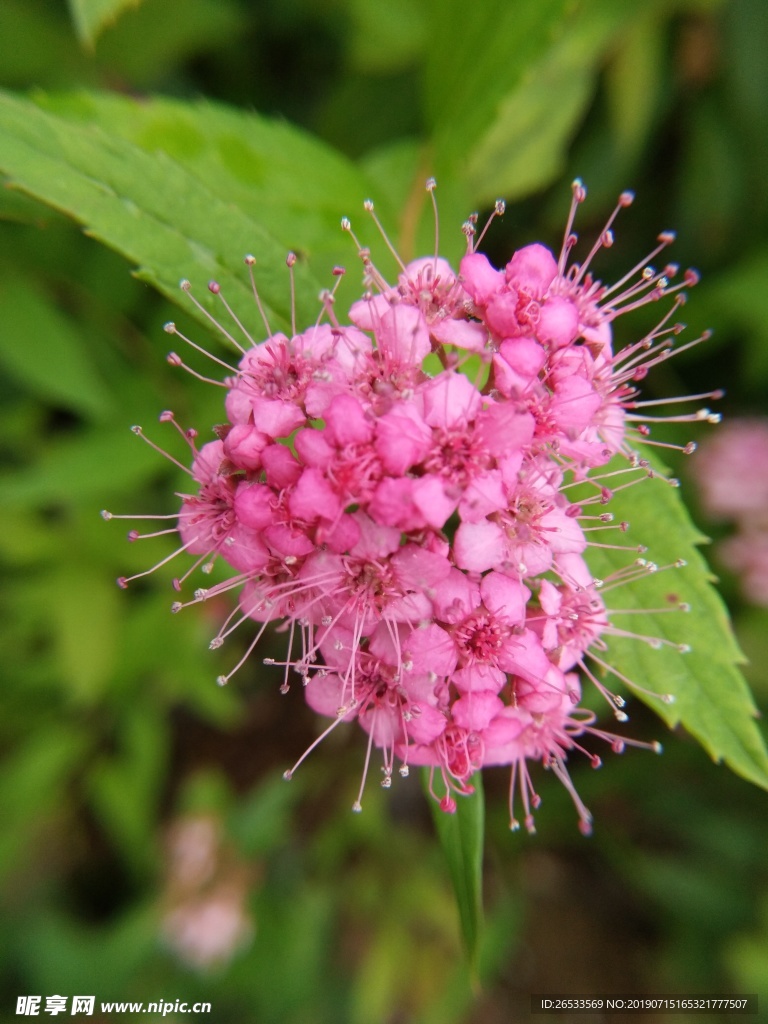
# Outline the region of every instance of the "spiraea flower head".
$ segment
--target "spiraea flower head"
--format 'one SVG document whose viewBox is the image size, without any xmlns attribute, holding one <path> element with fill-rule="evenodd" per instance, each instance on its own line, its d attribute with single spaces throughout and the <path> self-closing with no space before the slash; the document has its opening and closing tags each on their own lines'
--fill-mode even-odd
<svg viewBox="0 0 768 1024">
<path fill-rule="evenodd" d="M 299 678 L 308 705 L 331 722 L 285 774 L 289 779 L 327 733 L 355 721 L 366 735 L 365 766 L 355 809 L 360 810 L 368 765 L 378 749 L 384 787 L 419 764 L 441 779 L 439 803 L 449 813 L 484 766 L 511 766 L 510 825 L 518 827 L 517 800 L 529 831 L 539 800 L 530 770 L 535 761 L 551 769 L 572 795 L 583 832 L 592 820 L 571 781 L 566 762 L 575 751 L 601 763 L 583 744 L 596 736 L 618 750 L 633 742 L 602 731 L 593 712 L 580 707 L 582 681 L 592 681 L 622 723 L 624 700 L 601 681 L 610 668 L 606 637 L 631 635 L 617 626 L 608 607 L 610 591 L 658 569 L 640 548 L 609 542 L 628 528 L 605 509 L 615 491 L 637 485 L 652 473 L 634 446 L 649 442 L 649 418 L 637 387 L 652 366 L 673 354 L 681 325 L 671 321 L 696 273 L 649 266 L 673 239 L 663 233 L 649 257 L 611 286 L 593 277 L 592 264 L 599 250 L 613 244 L 613 221 L 633 197 L 625 193 L 583 262 L 573 262 L 575 215 L 587 192 L 577 181 L 560 255 L 540 244 L 526 245 L 499 270 L 479 251 L 475 216 L 463 226 L 468 248 L 457 270 L 436 253 L 401 265 L 396 282 L 388 282 L 362 246 L 363 292 L 343 322 L 328 291 L 314 326 L 273 333 L 264 317 L 264 338 L 256 343 L 238 321 L 218 329 L 237 349 L 237 364 L 224 363 L 226 424 L 203 446 L 167 412 L 160 418 L 176 426 L 191 450 L 190 484 L 174 526 L 184 551 L 204 573 L 217 561 L 230 567 L 230 576 L 174 603 L 173 611 L 231 593 L 237 606 L 210 644 L 220 648 L 235 630 L 253 624 L 248 652 L 218 682 L 223 685 L 246 663 L 269 624 L 280 624 L 288 636 L 279 684 L 283 693 Z M 614 352 L 613 323 L 623 313 L 669 296 L 655 329 Z M 627 551 L 628 565 L 606 580 L 595 579 L 589 567 L 592 546 Z M 676 420 L 716 419 L 707 409 Z M 185 280 L 181 286 L 212 320 Z M 229 309 L 217 283 L 208 288 Z M 652 646 L 671 641 L 638 636 Z M 185 588 L 191 569 L 173 583 Z M 187 341 L 172 323 L 167 332 Z M 358 244 L 348 220 L 341 225 Z"/>
</svg>

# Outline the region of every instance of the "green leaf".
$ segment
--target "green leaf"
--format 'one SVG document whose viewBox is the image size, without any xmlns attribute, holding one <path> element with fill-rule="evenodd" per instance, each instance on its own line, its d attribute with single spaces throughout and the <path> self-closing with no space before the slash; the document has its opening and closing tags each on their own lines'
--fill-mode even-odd
<svg viewBox="0 0 768 1024">
<path fill-rule="evenodd" d="M 354 250 L 340 230 L 339 219 L 360 209 L 370 186 L 354 165 L 325 144 L 291 125 L 209 102 L 188 103 L 158 98 L 140 103 L 113 94 L 81 93 L 38 97 L 38 104 L 51 112 L 81 124 L 97 126 L 132 143 L 152 155 L 164 154 L 174 159 L 224 201 L 245 211 L 257 210 L 259 223 L 285 246 L 310 257 L 313 263 L 327 251 L 354 255 Z M 318 273 L 326 273 L 326 267 L 318 267 Z"/>
<path fill-rule="evenodd" d="M 26 87 L 32 82 L 47 86 L 72 86 L 76 83 L 82 86 L 98 80 L 97 69 L 79 47 L 74 44 L 70 23 L 63 5 L 36 2 L 28 0 L 4 0 L 0 5 L 0 80 L 5 86 Z"/>
<path fill-rule="evenodd" d="M 98 35 L 109 24 L 115 21 L 126 8 L 138 6 L 141 0 L 69 0 L 71 14 L 79 39 L 87 46 L 92 47 Z"/>
<path fill-rule="evenodd" d="M 8 508 L 52 502 L 60 502 L 67 505 L 91 501 L 98 507 L 116 494 L 125 494 L 126 490 L 157 475 L 159 467 L 157 457 L 126 426 L 120 429 L 91 431 L 51 442 L 44 454 L 36 463 L 14 473 L 5 473 L 0 476 L 4 502 Z"/>
<path fill-rule="evenodd" d="M 606 0 L 520 0 L 512 5 L 504 0 L 484 0 L 474 5 L 472 19 L 465 18 L 462 0 L 435 4 L 435 34 L 425 77 L 425 105 L 434 133 L 435 172 L 439 177 L 459 177 L 469 189 L 475 203 L 491 202 L 500 195 L 510 200 L 542 187 L 556 176 L 564 162 L 566 146 L 592 94 L 601 59 L 615 33 L 627 19 L 626 9 Z"/>
<path fill-rule="evenodd" d="M 711 583 L 713 577 L 697 547 L 706 540 L 694 527 L 677 490 L 661 479 L 645 480 L 615 495 L 608 507 L 618 520 L 632 524 L 627 539 L 649 547 L 642 557 L 658 566 L 660 571 L 647 571 L 640 580 L 607 591 L 609 576 L 634 561 L 631 552 L 588 547 L 586 560 L 597 578 L 607 581 L 604 588 L 606 604 L 611 610 L 626 609 L 632 614 L 612 614 L 611 626 L 663 642 L 658 649 L 641 639 L 607 636 L 606 662 L 637 685 L 637 695 L 672 727 L 680 724 L 699 741 L 715 762 L 724 761 L 739 775 L 768 789 L 768 755 L 760 732 L 754 721 L 756 710 L 746 682 L 737 666 L 743 659 L 730 627 L 725 606 Z M 674 703 L 666 703 L 643 689 L 674 696 Z M 615 460 L 606 471 L 627 466 L 623 460 Z M 681 603 L 690 606 L 690 611 L 674 611 Z M 615 534 L 591 534 L 609 540 Z M 691 650 L 681 654 L 680 645 L 690 645 Z M 686 563 L 684 567 L 674 568 L 679 559 Z M 651 460 L 658 471 L 664 473 L 656 460 Z M 670 609 L 665 612 L 643 609 Z"/>
<path fill-rule="evenodd" d="M 115 25 L 109 25 L 99 37 L 94 61 L 108 73 L 110 77 L 124 76 L 136 92 L 142 92 L 166 87 L 177 80 L 176 76 L 187 72 L 189 62 L 196 57 L 215 57 L 216 51 L 247 33 L 250 26 L 247 12 L 243 4 L 234 0 L 154 0 L 124 12 Z"/>
<path fill-rule="evenodd" d="M 666 16 L 670 13 L 659 5 L 649 4 L 640 13 L 634 24 L 621 34 L 617 50 L 607 70 L 606 92 L 610 112 L 611 132 L 614 150 L 618 158 L 626 163 L 635 158 L 643 149 L 660 101 L 663 82 L 658 70 L 664 65 L 664 48 L 666 41 Z"/>
<path fill-rule="evenodd" d="M 0 282 L 0 361 L 8 372 L 40 398 L 63 406 L 83 415 L 103 420 L 108 417 L 111 406 L 110 397 L 103 382 L 94 366 L 82 337 L 68 318 L 30 281 L 21 276 L 5 271 Z"/>
<path fill-rule="evenodd" d="M 92 705 L 101 697 L 112 681 L 112 672 L 116 660 L 121 608 L 118 590 L 103 572 L 74 562 L 59 567 L 46 578 L 41 598 L 49 607 L 52 639 L 55 646 L 56 661 L 69 698 L 80 705 Z"/>
<path fill-rule="evenodd" d="M 426 183 L 431 174 L 432 167 L 423 145 L 415 140 L 407 139 L 384 145 L 368 153 L 361 164 L 370 179 L 378 207 L 381 200 L 397 212 L 397 219 L 385 226 L 396 240 L 397 249 L 404 262 L 435 250 L 435 222 Z M 458 264 L 466 248 L 466 238 L 458 228 L 472 211 L 472 203 L 467 191 L 460 182 L 440 180 L 436 196 L 441 229 L 439 243 L 440 256 Z"/>
<path fill-rule="evenodd" d="M 83 757 L 88 745 L 86 737 L 76 728 L 63 722 L 58 722 L 53 726 L 40 729 L 7 757 L 0 783 L 0 811 L 4 825 L 0 841 L 0 877 L 28 853 L 44 823 L 54 813 L 59 813 L 67 807 L 67 786 L 72 772 Z"/>
<path fill-rule="evenodd" d="M 53 905 L 43 903 L 30 910 L 27 924 L 18 939 L 19 960 L 27 977 L 34 980 L 33 985 L 42 991 L 85 992 L 94 973 L 99 976 L 99 997 L 119 999 L 134 984 L 137 974 L 158 960 L 158 934 L 160 911 L 157 903 L 137 900 L 124 913 L 116 914 L 109 927 L 94 927 L 93 922 L 85 922 Z"/>
<path fill-rule="evenodd" d="M 429 40 L 430 30 L 422 5 L 411 0 L 351 0 L 350 11 L 352 24 L 349 57 L 352 67 L 368 75 L 395 72 L 414 63 L 421 54 Z"/>
<path fill-rule="evenodd" d="M 476 971 L 482 936 L 483 911 L 482 906 L 482 877 L 484 838 L 484 797 L 481 774 L 477 772 L 471 780 L 475 790 L 472 795 L 456 798 L 456 812 L 444 813 L 431 795 L 429 799 L 438 836 L 445 855 L 456 897 L 463 940 L 472 972 Z M 423 778 L 424 790 L 429 793 L 431 783 L 429 769 L 424 769 Z M 438 786 L 435 791 L 439 797 L 444 792 Z"/>
<path fill-rule="evenodd" d="M 179 303 L 178 278 L 216 279 L 238 316 L 261 332 L 242 258 L 248 252 L 256 255 L 259 288 L 273 331 L 290 327 L 290 291 L 284 262 L 288 246 L 308 245 L 327 236 L 331 211 L 334 224 L 367 194 L 363 179 L 353 167 L 326 147 L 288 126 L 206 104 L 191 106 L 173 102 L 142 103 L 116 98 L 72 100 L 72 117 L 54 116 L 30 101 L 0 93 L 0 167 L 15 186 L 73 217 L 92 235 L 138 265 L 137 274 Z M 297 316 L 303 325 L 316 319 L 319 283 L 300 258 L 295 268 Z M 109 116 L 109 128 L 81 121 L 91 115 L 91 120 Z M 140 145 L 114 135 L 119 131 L 140 136 Z"/>
<path fill-rule="evenodd" d="M 762 384 L 768 377 L 768 295 L 764 285 L 768 277 L 768 248 L 760 247 L 743 255 L 733 266 L 708 282 L 704 296 L 705 310 L 712 319 L 716 316 L 719 325 L 727 319 L 736 331 L 743 331 L 743 365 L 739 368 L 746 381 Z"/>
<path fill-rule="evenodd" d="M 87 780 L 90 798 L 105 827 L 119 844 L 126 856 L 140 866 L 151 862 L 155 819 L 168 752 L 168 740 L 166 724 L 155 708 L 145 702 L 137 704 L 130 712 L 125 712 L 120 719 L 120 750 L 117 756 L 103 758 L 93 767 Z"/>
</svg>

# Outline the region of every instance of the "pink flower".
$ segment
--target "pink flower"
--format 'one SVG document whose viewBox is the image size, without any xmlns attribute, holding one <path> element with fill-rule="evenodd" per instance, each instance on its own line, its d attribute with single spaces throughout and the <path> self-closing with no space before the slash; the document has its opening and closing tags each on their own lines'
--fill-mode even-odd
<svg viewBox="0 0 768 1024">
<path fill-rule="evenodd" d="M 768 420 L 753 418 L 731 420 L 702 447 L 695 464 L 695 476 L 705 511 L 716 520 L 731 520 L 737 531 L 717 545 L 717 552 L 724 566 L 739 576 L 743 593 L 749 601 L 759 605 L 768 605 Z"/>
<path fill-rule="evenodd" d="M 756 418 L 735 419 L 729 421 L 702 447 L 695 463 L 695 473 L 701 492 L 701 497 L 707 512 L 713 517 L 732 520 L 768 520 L 768 420 Z"/>
<path fill-rule="evenodd" d="M 384 786 L 415 764 L 430 766 L 448 786 L 442 809 L 451 812 L 483 766 L 511 766 L 510 808 L 518 794 L 529 830 L 538 801 L 528 767 L 537 761 L 550 768 L 571 793 L 584 832 L 592 820 L 567 775 L 566 760 L 588 735 L 622 744 L 595 726 L 595 715 L 580 708 L 579 670 L 596 685 L 620 719 L 623 700 L 610 692 L 590 668 L 592 659 L 605 668 L 606 638 L 618 633 L 587 566 L 593 531 L 613 529 L 611 514 L 586 508 L 610 501 L 611 487 L 628 486 L 648 475 L 631 444 L 646 442 L 651 428 L 636 386 L 654 364 L 669 356 L 677 329 L 666 326 L 679 299 L 649 334 L 613 354 L 612 324 L 621 313 L 678 291 L 672 266 L 659 273 L 640 265 L 611 287 L 593 278 L 590 264 L 600 248 L 612 244 L 611 224 L 631 196 L 625 193 L 584 263 L 571 263 L 573 216 L 587 193 L 577 181 L 560 257 L 538 243 L 517 250 L 502 271 L 473 249 L 473 220 L 464 226 L 469 245 L 458 274 L 437 254 L 404 265 L 394 287 L 386 282 L 364 250 L 366 294 L 351 307 L 346 325 L 327 294 L 318 323 L 291 338 L 278 332 L 240 352 L 239 365 L 225 381 L 228 423 L 202 448 L 165 413 L 191 447 L 194 493 L 184 494 L 176 528 L 185 550 L 208 572 L 215 559 L 232 567 L 231 578 L 195 592 L 191 605 L 235 590 L 239 606 L 210 644 L 220 648 L 241 621 L 259 624 L 248 655 L 270 623 L 280 623 L 289 634 L 281 690 L 298 674 L 308 705 L 331 721 L 323 733 L 356 721 L 381 753 Z M 617 452 L 627 457 L 627 468 L 604 477 L 590 473 Z M 461 371 L 468 351 L 479 354 L 488 372 L 475 380 Z M 568 489 L 581 481 L 592 484 L 594 496 L 574 505 Z M 616 575 L 616 586 L 642 572 L 637 564 Z M 225 683 L 247 662 L 247 654 L 218 682 Z M 672 240 L 662 234 L 653 258 Z M 360 807 L 369 755 L 355 808 Z M 317 743 L 285 775 L 290 777 Z"/>
</svg>

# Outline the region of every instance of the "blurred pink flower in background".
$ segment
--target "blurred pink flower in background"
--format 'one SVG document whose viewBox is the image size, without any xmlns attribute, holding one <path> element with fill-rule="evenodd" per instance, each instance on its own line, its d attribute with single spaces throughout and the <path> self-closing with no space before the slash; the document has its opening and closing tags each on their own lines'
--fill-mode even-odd
<svg viewBox="0 0 768 1024">
<path fill-rule="evenodd" d="M 717 544 L 716 551 L 723 565 L 739 576 L 742 590 L 747 599 L 757 604 L 768 605 L 768 418 L 733 418 L 702 445 L 698 457 L 693 464 L 693 473 L 699 489 L 703 508 L 714 520 L 732 522 L 736 529 L 735 534 Z"/>
<path fill-rule="evenodd" d="M 253 873 L 223 844 L 220 824 L 213 817 L 197 816 L 178 819 L 169 829 L 161 932 L 164 943 L 186 964 L 196 970 L 205 971 L 225 966 L 237 952 L 248 945 L 254 934 L 254 925 L 246 905 Z"/>
</svg>

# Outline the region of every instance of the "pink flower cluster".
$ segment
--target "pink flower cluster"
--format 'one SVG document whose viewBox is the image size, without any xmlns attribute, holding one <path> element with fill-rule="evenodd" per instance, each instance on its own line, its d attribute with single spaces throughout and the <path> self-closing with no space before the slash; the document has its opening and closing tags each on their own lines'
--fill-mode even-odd
<svg viewBox="0 0 768 1024">
<path fill-rule="evenodd" d="M 653 332 L 614 353 L 611 324 L 618 315 L 695 283 L 694 271 L 673 285 L 674 264 L 657 271 L 645 260 L 611 288 L 593 278 L 589 266 L 598 249 L 612 245 L 611 222 L 633 196 L 625 192 L 592 250 L 582 264 L 571 263 L 573 215 L 587 193 L 577 181 L 561 254 L 534 243 L 518 250 L 500 271 L 476 250 L 474 218 L 464 226 L 468 248 L 457 273 L 437 254 L 403 265 L 396 285 L 385 282 L 363 249 L 367 291 L 340 323 L 329 292 L 318 324 L 298 334 L 272 333 L 247 347 L 225 383 L 227 423 L 198 451 L 191 431 L 193 493 L 184 496 L 177 523 L 183 549 L 207 570 L 217 558 L 232 568 L 231 579 L 196 591 L 192 605 L 229 590 L 238 593 L 238 606 L 211 643 L 217 648 L 244 619 L 260 624 L 247 655 L 219 682 L 225 684 L 246 659 L 269 623 L 283 623 L 289 637 L 282 690 L 297 673 L 310 707 L 332 721 L 323 736 L 343 722 L 357 722 L 368 736 L 367 770 L 372 747 L 381 751 L 384 787 L 415 765 L 427 765 L 442 779 L 440 806 L 452 812 L 456 796 L 472 792 L 472 775 L 485 766 L 511 765 L 510 812 L 512 828 L 519 825 L 512 805 L 519 792 L 528 830 L 539 801 L 528 771 L 529 762 L 543 762 L 570 790 L 585 833 L 592 818 L 571 784 L 565 760 L 588 732 L 608 739 L 619 751 L 625 742 L 596 728 L 594 714 L 580 707 L 580 670 L 593 680 L 623 721 L 623 699 L 607 691 L 591 669 L 613 627 L 585 555 L 595 531 L 627 529 L 604 509 L 615 486 L 627 486 L 651 474 L 628 444 L 647 433 L 635 387 L 652 365 L 668 356 L 681 326 L 670 321 L 683 296 L 678 294 Z M 627 580 L 656 567 L 637 558 L 622 574 Z M 619 469 L 588 475 L 618 454 L 626 457 Z M 663 233 L 650 260 L 673 240 Z"/>
</svg>

